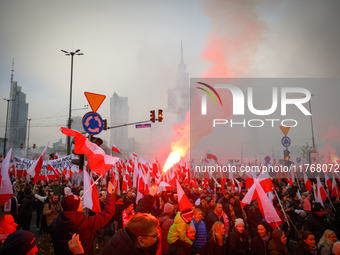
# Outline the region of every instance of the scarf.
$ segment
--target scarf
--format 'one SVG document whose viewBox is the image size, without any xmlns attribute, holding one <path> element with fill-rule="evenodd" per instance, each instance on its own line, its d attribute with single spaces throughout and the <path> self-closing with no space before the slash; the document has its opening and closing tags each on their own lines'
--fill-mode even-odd
<svg viewBox="0 0 340 255">
<path fill-rule="evenodd" d="M 312 247 L 309 246 L 308 249 L 313 255 L 317 255 L 317 247 L 316 246 Z"/>
<path fill-rule="evenodd" d="M 270 236 L 269 233 L 265 238 L 261 237 L 264 242 L 267 242 L 269 240 Z"/>
<path fill-rule="evenodd" d="M 222 211 L 224 226 L 225 224 L 226 234 L 227 235 L 229 234 L 230 226 L 228 216 Z"/>
</svg>

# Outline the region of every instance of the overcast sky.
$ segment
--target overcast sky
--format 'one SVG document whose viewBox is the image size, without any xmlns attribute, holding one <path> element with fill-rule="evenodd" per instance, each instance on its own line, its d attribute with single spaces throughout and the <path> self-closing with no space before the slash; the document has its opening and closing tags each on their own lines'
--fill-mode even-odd
<svg viewBox="0 0 340 255">
<path fill-rule="evenodd" d="M 190 77 L 206 77 L 213 74 L 212 69 L 220 64 L 213 56 L 212 49 L 217 46 L 216 38 L 221 40 L 223 49 L 216 53 L 224 62 L 230 72 L 219 73 L 220 77 L 276 77 L 339 77 L 340 65 L 340 15 L 340 1 L 269 1 L 215 0 L 157 1 L 153 0 L 133 1 L 39 1 L 35 0 L 25 1 L 0 1 L 0 32 L 1 36 L 0 53 L 0 90 L 1 98 L 9 98 L 11 67 L 13 58 L 15 59 L 14 78 L 22 88 L 29 106 L 28 117 L 32 119 L 31 123 L 30 142 L 41 146 L 58 141 L 62 136 L 58 127 L 66 124 L 69 103 L 70 59 L 59 50 L 73 51 L 79 49 L 85 54 L 74 58 L 73 109 L 82 108 L 87 102 L 84 91 L 107 95 L 106 99 L 98 112 L 104 118 L 109 118 L 109 99 L 115 91 L 119 96 L 128 97 L 130 110 L 129 120 L 133 122 L 148 119 L 150 109 L 167 108 L 167 89 L 175 86 L 177 69 L 180 59 L 180 43 L 183 39 L 184 51 L 184 59 Z M 332 127 L 337 131 L 339 126 L 338 101 L 331 110 L 319 102 L 320 108 L 314 111 L 326 112 L 332 121 Z M 146 143 L 150 137 L 150 131 L 139 130 L 129 127 L 129 136 Z M 0 104 L 0 136 L 4 137 L 6 110 L 6 101 L 2 100 Z M 163 123 L 166 131 L 164 135 L 170 137 L 169 126 L 174 122 L 167 123 L 165 114 Z M 72 112 L 72 116 L 82 116 L 89 110 L 81 110 Z M 316 123 L 315 134 L 321 138 L 322 133 Z M 109 131 L 100 135 L 109 142 Z"/>
</svg>

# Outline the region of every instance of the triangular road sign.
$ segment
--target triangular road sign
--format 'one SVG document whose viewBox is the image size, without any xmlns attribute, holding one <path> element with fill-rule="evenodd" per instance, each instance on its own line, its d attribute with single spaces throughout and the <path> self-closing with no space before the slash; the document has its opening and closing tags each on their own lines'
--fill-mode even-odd
<svg viewBox="0 0 340 255">
<path fill-rule="evenodd" d="M 280 128 L 285 136 L 287 136 L 288 133 L 290 129 L 290 127 L 288 127 L 280 126 Z"/>
<path fill-rule="evenodd" d="M 97 94 L 88 92 L 84 92 L 84 93 L 93 112 L 96 113 L 96 112 L 104 100 L 105 100 L 106 96 L 104 95 Z"/>
</svg>

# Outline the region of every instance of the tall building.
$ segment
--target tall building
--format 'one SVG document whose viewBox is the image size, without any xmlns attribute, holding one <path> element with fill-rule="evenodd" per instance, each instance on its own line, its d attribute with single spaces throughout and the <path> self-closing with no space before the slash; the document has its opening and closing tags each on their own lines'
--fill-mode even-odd
<svg viewBox="0 0 340 255">
<path fill-rule="evenodd" d="M 185 121 L 186 115 L 189 110 L 190 104 L 190 94 L 189 75 L 186 71 L 186 65 L 183 60 L 183 45 L 181 41 L 181 60 L 178 66 L 178 72 L 176 78 L 176 87 L 168 89 L 168 107 L 167 111 L 178 115 L 180 124 Z"/>
<path fill-rule="evenodd" d="M 26 103 L 26 94 L 21 91 L 21 87 L 17 85 L 17 81 L 13 81 L 13 72 L 14 72 L 13 68 L 14 62 L 12 68 L 11 80 L 10 95 L 10 99 L 8 113 L 8 124 L 7 128 L 8 132 L 8 138 L 6 148 L 14 147 L 15 148 L 19 148 L 22 143 L 26 148 L 26 135 L 27 127 L 28 107 L 28 103 Z"/>
<path fill-rule="evenodd" d="M 129 113 L 128 98 L 126 97 L 121 97 L 119 96 L 114 92 L 113 96 L 110 99 L 110 124 L 107 126 L 114 126 L 128 123 L 129 117 Z M 120 151 L 129 149 L 128 135 L 128 127 L 118 127 L 120 128 L 115 128 L 111 129 L 110 143 L 110 147 L 114 142 L 116 144 Z"/>
</svg>

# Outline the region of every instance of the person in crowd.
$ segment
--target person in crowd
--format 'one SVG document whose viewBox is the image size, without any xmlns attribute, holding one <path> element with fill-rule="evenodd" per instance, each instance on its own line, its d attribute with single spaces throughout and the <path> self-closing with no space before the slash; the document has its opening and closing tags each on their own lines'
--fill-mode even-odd
<svg viewBox="0 0 340 255">
<path fill-rule="evenodd" d="M 217 255 L 221 254 L 225 254 L 226 245 L 225 228 L 224 224 L 218 221 L 213 224 L 212 229 L 208 236 L 208 239 L 206 244 L 202 249 L 202 254 Z"/>
<path fill-rule="evenodd" d="M 236 218 L 235 211 L 234 213 L 233 206 L 230 204 L 226 204 L 226 207 L 225 205 L 224 210 L 225 212 L 235 225 Z"/>
<path fill-rule="evenodd" d="M 301 195 L 303 207 L 303 210 L 307 211 L 306 212 L 306 213 L 310 213 L 311 211 L 311 205 L 308 194 L 307 192 L 303 192 Z"/>
<path fill-rule="evenodd" d="M 22 230 L 17 230 L 8 236 L 0 250 L 0 254 L 24 255 L 34 255 L 38 251 L 37 244 L 34 234 L 28 231 Z"/>
<path fill-rule="evenodd" d="M 340 242 L 339 241 L 335 243 L 334 242 L 333 251 L 334 255 L 340 255 Z"/>
<path fill-rule="evenodd" d="M 111 182 L 109 182 L 108 189 L 108 193 L 106 205 L 104 210 L 92 216 L 88 216 L 83 213 L 82 203 L 77 195 L 70 195 L 65 197 L 62 202 L 63 210 L 51 224 L 49 227 L 50 235 L 51 235 L 55 253 L 55 255 L 63 254 L 72 254 L 68 247 L 68 241 L 72 236 L 75 233 L 79 234 L 81 243 L 83 244 L 85 253 L 89 255 L 93 254 L 93 233 L 103 227 L 113 217 L 115 209 L 115 199 L 116 197 L 112 190 L 113 186 Z"/>
<path fill-rule="evenodd" d="M 165 204 L 166 203 L 170 201 L 172 201 L 171 191 L 169 190 L 165 191 L 163 191 L 161 195 L 161 197 Z"/>
<path fill-rule="evenodd" d="M 125 209 L 122 213 L 122 223 L 124 228 L 126 225 L 133 216 L 135 213 L 134 209 L 133 211 L 134 206 L 132 201 L 130 200 L 128 200 L 124 203 Z"/>
<path fill-rule="evenodd" d="M 249 253 L 249 246 L 248 237 L 247 233 L 245 229 L 245 224 L 242 218 L 237 218 L 235 222 L 235 226 L 231 232 L 229 238 L 229 254 L 238 255 L 248 255 Z"/>
<path fill-rule="evenodd" d="M 241 206 L 240 202 L 238 200 L 234 199 L 236 198 L 232 195 L 229 196 L 229 201 L 230 203 L 233 207 L 233 209 L 235 213 L 236 218 L 242 218 L 246 223 L 247 217 L 244 211 Z"/>
<path fill-rule="evenodd" d="M 122 214 L 125 209 L 124 203 L 123 201 L 123 197 L 119 195 L 116 196 L 115 213 L 113 217 L 114 222 L 115 230 L 119 230 L 123 227 L 122 218 Z"/>
<path fill-rule="evenodd" d="M 41 218 L 44 206 L 44 201 L 42 201 L 36 198 L 35 200 L 36 216 L 36 225 L 40 232 L 41 230 L 42 232 L 41 223 Z M 36 185 L 33 189 L 34 191 L 33 193 L 37 192 L 37 195 L 44 197 L 46 195 L 44 191 L 43 190 L 43 186 L 41 185 L 37 186 Z M 35 194 L 34 195 L 35 197 Z"/>
<path fill-rule="evenodd" d="M 16 227 L 19 226 L 16 224 L 12 215 L 4 212 L 0 212 L 0 247 L 2 246 L 7 237 L 11 234 L 16 231 Z"/>
<path fill-rule="evenodd" d="M 103 255 L 123 255 L 142 254 L 155 255 L 157 251 L 159 243 L 159 232 L 158 234 L 159 221 L 153 216 L 149 214 L 145 213 L 138 213 L 132 217 L 125 227 L 117 232 L 115 234 L 110 240 L 105 247 Z"/>
<path fill-rule="evenodd" d="M 223 197 L 222 197 L 217 201 L 222 204 L 223 208 L 225 208 L 225 206 L 228 202 L 229 204 L 229 198 L 230 194 L 229 191 L 226 191 Z"/>
<path fill-rule="evenodd" d="M 257 226 L 259 222 L 261 222 L 263 217 L 259 208 L 259 206 L 256 198 L 252 203 L 252 204 L 248 211 L 248 222 L 250 234 L 253 237 L 255 237 L 257 233 Z"/>
<path fill-rule="evenodd" d="M 317 249 L 315 239 L 315 237 L 312 232 L 308 231 L 304 231 L 303 234 L 302 240 L 299 243 L 297 247 L 296 255 L 317 255 L 318 250 Z"/>
<path fill-rule="evenodd" d="M 194 213 L 194 218 L 191 222 L 190 224 L 194 229 L 196 234 L 195 236 L 194 245 L 193 243 L 194 248 L 199 252 L 206 242 L 207 234 L 207 232 L 205 224 L 202 220 L 202 212 L 199 208 L 195 208 L 193 209 Z"/>
<path fill-rule="evenodd" d="M 257 229 L 257 236 L 254 237 L 251 241 L 251 245 L 250 254 L 253 255 L 269 255 L 269 248 L 268 248 L 271 237 L 272 228 L 267 222 L 263 221 L 258 224 Z"/>
<path fill-rule="evenodd" d="M 72 195 L 72 191 L 70 187 L 65 187 L 64 190 L 64 194 L 65 196 Z"/>
<path fill-rule="evenodd" d="M 315 203 L 315 204 L 311 213 L 306 219 L 304 222 L 304 230 L 307 231 L 314 233 L 316 243 L 318 243 L 320 239 L 325 231 L 326 230 L 330 228 L 328 221 L 325 215 L 324 214 L 324 207 L 319 203 Z"/>
<path fill-rule="evenodd" d="M 269 243 L 268 245 L 269 255 L 287 255 L 289 254 L 286 246 L 287 239 L 283 231 L 278 229 L 274 229 L 272 233 L 272 239 Z"/>
<path fill-rule="evenodd" d="M 176 251 L 176 249 L 169 246 L 169 244 L 167 240 L 168 233 L 170 228 L 174 222 L 173 218 L 172 217 L 174 212 L 173 209 L 173 205 L 170 203 L 166 203 L 164 206 L 164 211 L 158 218 L 160 224 L 161 232 L 161 237 L 162 235 L 161 242 L 162 254 L 167 255 L 165 254 L 170 254 Z"/>
<path fill-rule="evenodd" d="M 209 207 L 207 210 L 207 215 L 208 215 L 212 212 L 214 212 L 216 203 L 215 202 L 213 198 L 209 198 L 207 202 L 207 203 Z"/>
<path fill-rule="evenodd" d="M 191 198 L 195 204 L 196 200 L 200 198 L 200 193 L 199 193 L 200 191 L 198 187 L 196 187 L 192 190 L 194 190 L 191 195 Z"/>
<path fill-rule="evenodd" d="M 25 195 L 24 190 L 26 186 L 23 182 L 22 184 L 19 185 L 19 190 L 17 194 L 18 204 L 20 205 Z"/>
<path fill-rule="evenodd" d="M 333 249 L 334 243 L 338 241 L 336 235 L 336 233 L 332 230 L 326 230 L 320 240 L 317 246 L 319 255 L 332 255 L 333 253 Z"/>
<path fill-rule="evenodd" d="M 209 214 L 208 215 L 205 220 L 207 232 L 209 233 L 211 229 L 213 224 L 217 221 L 218 221 L 222 222 L 225 226 L 226 231 L 226 235 L 228 236 L 230 230 L 233 225 L 232 221 L 229 219 L 228 215 L 223 212 L 223 208 L 221 203 L 218 202 L 215 207 L 215 210 Z"/>
<path fill-rule="evenodd" d="M 169 230 L 167 239 L 169 243 L 170 244 L 175 247 L 180 249 L 186 254 L 190 254 L 192 249 L 192 244 L 193 244 L 192 240 L 189 239 L 186 234 L 187 230 L 188 229 L 193 218 L 194 214 L 193 209 L 189 208 L 176 215 L 174 220 L 174 224 L 171 226 Z"/>
<path fill-rule="evenodd" d="M 19 227 L 18 227 L 20 230 L 20 227 L 24 230 L 30 231 L 30 226 L 32 215 L 33 206 L 34 200 L 34 196 L 32 192 L 30 187 L 26 186 L 24 189 L 24 194 L 25 194 L 20 206 L 19 211 L 18 217 Z"/>
<path fill-rule="evenodd" d="M 54 192 L 54 194 L 58 195 L 59 199 L 62 194 L 63 190 L 61 186 L 60 187 L 60 183 L 59 179 L 57 179 L 53 182 L 55 183 L 51 186 L 51 188 Z"/>
<path fill-rule="evenodd" d="M 63 209 L 58 199 L 60 198 L 56 194 L 49 198 L 49 199 L 48 203 L 45 203 L 43 210 L 43 215 L 47 216 L 46 217 L 46 221 L 48 227 L 52 222 L 58 215 Z"/>
<path fill-rule="evenodd" d="M 206 196 L 204 195 L 200 197 L 200 204 L 196 207 L 199 208 L 202 212 L 202 219 L 205 219 L 207 215 L 207 212 L 209 208 L 209 207 L 208 203 L 207 205 Z"/>
<path fill-rule="evenodd" d="M 193 241 L 195 240 L 196 231 L 195 230 L 193 226 L 192 228 L 191 224 L 187 230 L 187 233 L 186 234 L 189 239 Z M 199 254 L 199 251 L 193 246 L 192 245 L 191 255 L 195 255 Z M 176 255 L 180 255 L 181 253 L 181 251 L 177 250 L 176 253 Z M 185 255 L 187 254 L 182 254 Z"/>
</svg>

